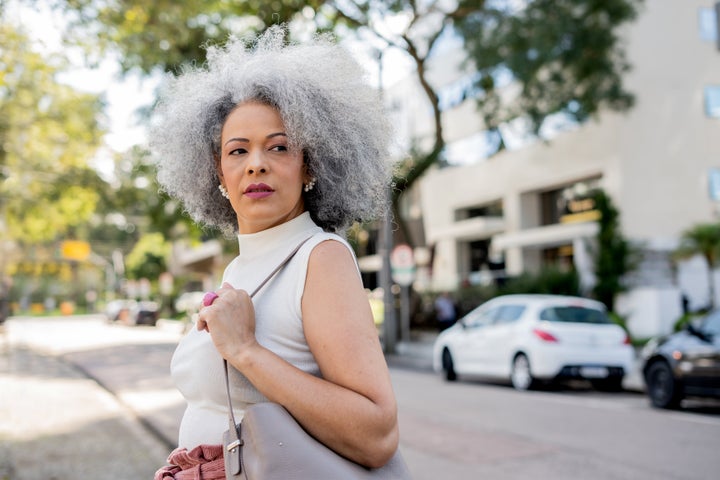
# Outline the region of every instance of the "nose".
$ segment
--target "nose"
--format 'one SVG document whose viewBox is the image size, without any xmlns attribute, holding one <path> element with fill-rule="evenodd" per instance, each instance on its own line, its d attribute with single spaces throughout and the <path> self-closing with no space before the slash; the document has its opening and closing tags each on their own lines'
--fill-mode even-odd
<svg viewBox="0 0 720 480">
<path fill-rule="evenodd" d="M 247 165 L 247 174 L 267 173 L 267 162 L 264 156 L 262 151 L 256 151 L 250 155 Z"/>
</svg>

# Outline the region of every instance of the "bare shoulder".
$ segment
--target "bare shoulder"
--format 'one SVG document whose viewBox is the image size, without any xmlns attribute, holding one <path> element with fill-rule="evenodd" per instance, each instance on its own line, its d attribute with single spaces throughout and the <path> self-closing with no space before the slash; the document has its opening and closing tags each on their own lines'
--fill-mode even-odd
<svg viewBox="0 0 720 480">
<path fill-rule="evenodd" d="M 314 247 L 310 255 L 310 264 L 311 268 L 331 268 L 339 266 L 351 266 L 354 268 L 355 263 L 354 256 L 346 245 L 338 240 L 328 239 L 321 242 Z"/>
<path fill-rule="evenodd" d="M 312 298 L 313 293 L 336 294 L 348 295 L 352 291 L 363 291 L 362 282 L 353 253 L 346 244 L 338 240 L 328 239 L 316 245 L 311 252 L 308 264 L 308 269 L 306 281 L 306 296 Z"/>
</svg>

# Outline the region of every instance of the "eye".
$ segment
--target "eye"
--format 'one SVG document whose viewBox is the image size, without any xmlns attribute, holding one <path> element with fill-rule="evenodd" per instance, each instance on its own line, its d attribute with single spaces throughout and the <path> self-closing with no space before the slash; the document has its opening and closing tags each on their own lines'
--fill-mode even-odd
<svg viewBox="0 0 720 480">
<path fill-rule="evenodd" d="M 286 145 L 276 145 L 272 147 L 271 146 L 270 151 L 279 152 L 283 152 L 288 151 L 288 149 Z"/>
<path fill-rule="evenodd" d="M 236 148 L 238 149 L 234 149 L 228 152 L 228 155 L 240 155 L 248 152 L 247 151 L 245 148 Z"/>
</svg>

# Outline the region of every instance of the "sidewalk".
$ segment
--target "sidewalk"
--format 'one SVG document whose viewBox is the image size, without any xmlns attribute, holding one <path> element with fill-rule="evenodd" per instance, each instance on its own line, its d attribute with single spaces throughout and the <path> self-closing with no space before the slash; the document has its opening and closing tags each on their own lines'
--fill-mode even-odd
<svg viewBox="0 0 720 480">
<path fill-rule="evenodd" d="M 83 479 L 112 477 L 117 480 L 151 479 L 156 469 L 163 464 L 167 455 L 166 445 L 153 438 L 137 421 L 133 412 L 119 404 L 112 395 L 72 366 L 52 355 L 46 355 L 20 345 L 13 345 L 4 338 L 0 338 L 0 453 L 0 479 L 11 480 Z"/>
</svg>

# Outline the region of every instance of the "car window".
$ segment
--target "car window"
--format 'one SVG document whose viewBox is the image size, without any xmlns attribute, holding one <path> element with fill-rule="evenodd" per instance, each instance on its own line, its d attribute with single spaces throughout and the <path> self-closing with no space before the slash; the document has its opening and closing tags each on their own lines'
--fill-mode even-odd
<svg viewBox="0 0 720 480">
<path fill-rule="evenodd" d="M 540 319 L 553 322 L 575 323 L 598 324 L 607 324 L 611 322 L 607 315 L 603 311 L 579 306 L 555 306 L 543 309 L 540 315 Z"/>
<path fill-rule="evenodd" d="M 500 307 L 491 307 L 489 308 L 480 308 L 470 313 L 463 319 L 463 323 L 468 327 L 477 327 L 487 325 L 492 322 L 497 314 Z"/>
<path fill-rule="evenodd" d="M 525 305 L 510 305 L 504 305 L 500 307 L 498 312 L 494 319 L 496 324 L 509 323 L 516 321 L 519 319 L 525 310 Z"/>
<path fill-rule="evenodd" d="M 707 316 L 703 322 L 702 327 L 702 332 L 716 337 L 720 337 L 720 309 Z"/>
</svg>

